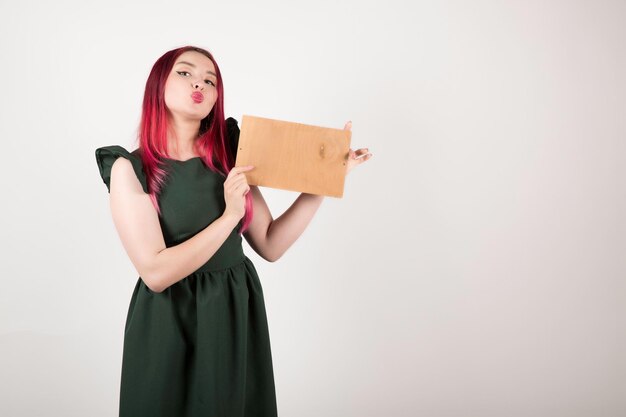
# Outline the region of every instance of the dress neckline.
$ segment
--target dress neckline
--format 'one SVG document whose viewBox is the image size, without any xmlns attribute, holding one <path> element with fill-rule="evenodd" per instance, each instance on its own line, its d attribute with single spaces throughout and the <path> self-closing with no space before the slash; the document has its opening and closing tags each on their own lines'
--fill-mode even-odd
<svg viewBox="0 0 626 417">
<path fill-rule="evenodd" d="M 180 160 L 164 157 L 163 158 L 163 159 L 175 162 L 182 163 L 188 162 L 197 159 L 201 159 L 201 156 L 195 156 L 197 157 L 193 157 L 186 160 Z"/>
</svg>

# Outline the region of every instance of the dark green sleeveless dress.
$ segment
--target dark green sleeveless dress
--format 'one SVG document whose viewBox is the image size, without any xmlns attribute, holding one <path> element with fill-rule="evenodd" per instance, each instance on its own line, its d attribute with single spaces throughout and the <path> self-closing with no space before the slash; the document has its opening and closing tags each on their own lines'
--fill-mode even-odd
<svg viewBox="0 0 626 417">
<path fill-rule="evenodd" d="M 198 270 L 159 293 L 152 292 L 139 276 L 131 298 L 125 326 L 119 411 L 121 417 L 276 417 L 277 409 L 270 342 L 262 286 L 253 263 L 245 256 L 237 226 L 217 252 Z M 160 223 L 166 246 L 171 247 L 191 238 L 221 216 L 225 208 L 223 189 L 224 176 L 209 169 L 200 156 L 186 161 L 165 160 L 170 173 L 159 197 L 161 210 Z M 119 145 L 96 148 L 96 160 L 103 180 L 110 192 L 111 165 L 119 156 L 130 160 L 145 192 L 147 184 L 138 150 L 129 152 Z M 239 131 L 233 118 L 226 120 L 233 141 L 237 141 Z"/>
</svg>

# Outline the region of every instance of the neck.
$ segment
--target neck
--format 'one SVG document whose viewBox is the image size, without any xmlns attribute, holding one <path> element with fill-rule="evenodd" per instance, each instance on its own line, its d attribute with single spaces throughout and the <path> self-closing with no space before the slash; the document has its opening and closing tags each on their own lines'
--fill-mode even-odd
<svg viewBox="0 0 626 417">
<path fill-rule="evenodd" d="M 195 141 L 198 135 L 200 124 L 200 120 L 190 119 L 183 120 L 173 117 L 169 119 L 170 131 L 168 134 L 168 154 L 173 157 L 183 159 L 196 156 Z"/>
</svg>

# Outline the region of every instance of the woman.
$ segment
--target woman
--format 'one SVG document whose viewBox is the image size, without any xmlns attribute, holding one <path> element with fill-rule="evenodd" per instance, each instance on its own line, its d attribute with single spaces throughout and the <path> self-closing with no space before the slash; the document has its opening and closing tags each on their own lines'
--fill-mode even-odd
<svg viewBox="0 0 626 417">
<path fill-rule="evenodd" d="M 239 130 L 236 120 L 224 117 L 222 80 L 218 66 L 211 54 L 204 49 L 188 46 L 166 52 L 154 65 L 146 83 L 138 148 L 132 152 L 115 145 L 97 148 L 96 158 L 100 172 L 109 192 L 112 217 L 125 250 L 140 275 L 132 295 L 125 326 L 119 411 L 121 417 L 242 416 L 277 416 L 277 410 L 270 342 L 262 288 L 254 264 L 243 254 L 241 234 L 262 258 L 274 263 L 303 232 L 323 200 L 322 196 L 302 193 L 283 215 L 274 220 L 259 189 L 247 183 L 245 173 L 254 167 L 234 167 Z M 365 148 L 349 154 L 347 171 L 371 157 Z"/>
</svg>

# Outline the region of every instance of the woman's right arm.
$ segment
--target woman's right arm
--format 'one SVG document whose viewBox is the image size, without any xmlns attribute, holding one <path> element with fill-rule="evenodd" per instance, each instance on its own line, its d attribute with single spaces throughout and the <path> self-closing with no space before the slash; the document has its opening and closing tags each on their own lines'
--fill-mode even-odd
<svg viewBox="0 0 626 417">
<path fill-rule="evenodd" d="M 233 188 L 229 188 L 227 203 L 231 200 L 231 210 L 228 206 L 223 215 L 193 237 L 178 245 L 167 248 L 164 241 L 157 212 L 152 203 L 149 195 L 144 192 L 129 160 L 120 157 L 112 164 L 110 184 L 110 205 L 114 224 L 127 254 L 141 277 L 149 289 L 158 293 L 192 273 L 209 260 L 219 249 L 243 216 L 238 209 L 232 209 L 235 191 L 245 196 L 247 184 L 244 175 L 228 182 Z M 234 168 L 232 174 L 236 173 Z"/>
</svg>

